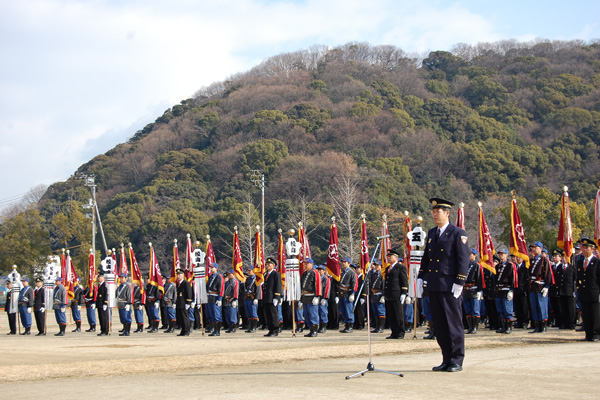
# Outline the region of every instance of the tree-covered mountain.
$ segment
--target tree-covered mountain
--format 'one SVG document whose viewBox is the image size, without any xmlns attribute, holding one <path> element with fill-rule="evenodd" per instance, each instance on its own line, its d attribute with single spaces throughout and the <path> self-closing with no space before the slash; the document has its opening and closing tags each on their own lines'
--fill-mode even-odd
<svg viewBox="0 0 600 400">
<path fill-rule="evenodd" d="M 78 256 L 78 268 L 84 266 L 89 246 L 89 228 L 79 206 L 88 202 L 89 190 L 76 177 L 82 174 L 95 175 L 102 221 L 110 248 L 132 241 L 140 260 L 147 258 L 147 242 L 153 241 L 163 268 L 167 270 L 174 238 L 184 242 L 187 232 L 204 243 L 209 233 L 219 259 L 229 264 L 233 226 L 238 226 L 246 265 L 250 263 L 251 238 L 260 219 L 260 189 L 253 182 L 251 170 L 261 170 L 265 177 L 266 254 L 273 253 L 278 227 L 285 232 L 302 221 L 307 228 L 315 260 L 324 263 L 332 215 L 338 219 L 341 253 L 357 257 L 360 214 L 365 214 L 372 237 L 380 230 L 382 213 L 388 215 L 391 232 L 399 242 L 404 211 L 425 217 L 425 226 L 431 226 L 427 197 L 439 196 L 466 203 L 467 229 L 474 245 L 477 220 L 477 200 L 481 200 L 495 241 L 508 244 L 505 215 L 512 189 L 518 194 L 527 231 L 555 246 L 558 202 L 564 184 L 569 186 L 576 234 L 593 234 L 593 201 L 600 178 L 600 43 L 541 41 L 525 43 L 513 41 L 455 46 L 452 51 L 436 51 L 423 58 L 412 57 L 396 47 L 353 43 L 334 48 L 320 46 L 270 58 L 251 70 L 205 88 L 171 108 L 124 143 L 82 165 L 70 180 L 53 184 L 35 208 L 40 224 L 49 234 L 47 245 L 53 249 L 84 244 L 74 251 Z M 9 221 L 2 225 L 3 243 L 9 235 Z M 12 262 L 3 258 L 1 268 L 4 272 Z"/>
</svg>

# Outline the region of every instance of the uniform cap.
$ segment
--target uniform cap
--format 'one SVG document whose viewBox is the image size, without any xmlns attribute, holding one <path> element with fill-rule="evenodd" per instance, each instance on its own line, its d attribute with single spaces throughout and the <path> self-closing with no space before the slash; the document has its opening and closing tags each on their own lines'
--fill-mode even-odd
<svg viewBox="0 0 600 400">
<path fill-rule="evenodd" d="M 211 263 L 210 266 L 212 269 L 213 267 L 218 269 L 219 267 L 219 265 L 215 262 L 213 263 Z"/>
<path fill-rule="evenodd" d="M 275 265 L 276 267 L 277 265 L 277 263 L 275 259 L 271 257 L 270 257 L 266 259 L 265 263 L 271 263 Z"/>
<path fill-rule="evenodd" d="M 539 247 L 543 249 L 544 248 L 543 244 L 539 241 L 536 241 L 532 243 L 532 246 L 537 247 Z"/>
<path fill-rule="evenodd" d="M 176 272 L 176 274 L 184 274 L 184 271 L 181 269 L 177 269 Z"/>
<path fill-rule="evenodd" d="M 477 250 L 475 248 L 471 248 L 470 251 L 471 254 L 477 255 L 479 254 Z"/>
<path fill-rule="evenodd" d="M 387 255 L 395 255 L 399 257 L 401 256 L 400 252 L 395 249 L 390 249 L 389 251 L 388 249 Z"/>
<path fill-rule="evenodd" d="M 352 262 L 350 257 L 345 257 L 340 261 L 345 262 L 351 263 Z"/>
<path fill-rule="evenodd" d="M 556 249 L 555 251 L 554 249 L 553 255 L 560 255 L 560 256 L 564 255 L 564 251 L 561 249 Z"/>
<path fill-rule="evenodd" d="M 229 274 L 233 274 L 236 272 L 232 269 L 230 269 L 226 272 Z"/>
<path fill-rule="evenodd" d="M 315 268 L 317 269 L 324 270 L 326 269 L 325 265 L 321 264 L 322 265 L 319 265 Z"/>
<path fill-rule="evenodd" d="M 62 283 L 62 278 L 60 277 L 58 277 L 54 280 L 57 281 L 61 281 Z"/>
<path fill-rule="evenodd" d="M 305 258 L 302 262 L 302 263 L 306 263 L 315 264 L 313 259 L 311 258 Z"/>
<path fill-rule="evenodd" d="M 118 276 L 121 277 L 127 278 L 129 276 L 125 273 L 123 273 Z"/>
<path fill-rule="evenodd" d="M 502 249 L 501 247 L 499 251 L 498 249 L 498 253 L 500 253 L 509 254 L 508 249 L 504 247 L 502 247 Z"/>
<path fill-rule="evenodd" d="M 38 277 L 37 279 L 36 277 L 36 282 L 44 282 L 43 279 Z"/>
<path fill-rule="evenodd" d="M 453 202 L 441 198 L 435 197 L 429 199 L 430 204 L 431 202 L 432 209 L 443 208 L 447 209 L 451 209 L 454 204 Z"/>
<path fill-rule="evenodd" d="M 584 237 L 580 239 L 580 242 L 582 246 L 596 247 L 596 246 L 595 242 L 591 239 L 586 237 Z"/>
<path fill-rule="evenodd" d="M 25 277 L 24 277 L 20 280 L 23 282 L 28 282 L 29 284 L 29 279 Z"/>
</svg>

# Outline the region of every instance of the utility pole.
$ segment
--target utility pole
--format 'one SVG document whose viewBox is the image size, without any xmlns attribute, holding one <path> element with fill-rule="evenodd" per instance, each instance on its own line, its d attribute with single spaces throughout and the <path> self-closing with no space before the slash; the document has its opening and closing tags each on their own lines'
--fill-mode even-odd
<svg viewBox="0 0 600 400">
<path fill-rule="evenodd" d="M 250 177 L 252 182 L 257 186 L 261 188 L 261 232 L 263 244 L 265 240 L 265 236 L 264 227 L 265 227 L 264 218 L 265 213 L 264 212 L 265 187 L 265 180 L 264 171 L 260 170 L 250 170 Z"/>
<path fill-rule="evenodd" d="M 96 190 L 95 179 L 94 175 L 88 175 L 82 174 L 82 179 L 84 179 L 84 184 L 90 188 L 92 196 L 90 200 L 88 205 L 83 205 L 84 209 L 88 209 L 91 208 L 92 212 L 92 248 L 95 255 L 96 216 L 98 219 L 98 223 L 106 255 L 108 253 L 108 249 L 102 226 L 101 220 L 96 200 Z"/>
</svg>

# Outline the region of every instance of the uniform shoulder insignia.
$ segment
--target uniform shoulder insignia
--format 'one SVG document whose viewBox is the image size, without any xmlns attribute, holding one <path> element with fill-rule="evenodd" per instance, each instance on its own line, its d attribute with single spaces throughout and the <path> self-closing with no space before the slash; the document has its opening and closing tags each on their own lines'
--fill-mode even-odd
<svg viewBox="0 0 600 400">
<path fill-rule="evenodd" d="M 461 239 L 462 243 L 466 245 L 468 240 L 468 237 L 466 236 L 461 236 Z"/>
</svg>

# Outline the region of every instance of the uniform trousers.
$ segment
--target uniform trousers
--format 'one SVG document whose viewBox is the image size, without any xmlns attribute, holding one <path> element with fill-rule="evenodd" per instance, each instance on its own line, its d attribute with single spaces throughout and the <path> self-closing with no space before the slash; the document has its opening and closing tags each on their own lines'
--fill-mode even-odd
<svg viewBox="0 0 600 400">
<path fill-rule="evenodd" d="M 405 323 L 411 323 L 415 320 L 413 318 L 414 310 L 414 306 L 412 303 L 409 305 L 405 305 L 403 306 L 404 312 L 404 319 Z"/>
<path fill-rule="evenodd" d="M 9 325 L 10 329 L 10 333 L 16 333 L 17 329 L 16 323 L 17 319 L 17 313 L 7 313 L 8 317 Z"/>
<path fill-rule="evenodd" d="M 29 307 L 20 305 L 18 306 L 19 310 L 19 313 L 21 318 L 21 322 L 25 328 L 30 328 L 32 324 L 32 322 L 31 313 L 27 313 L 27 308 Z"/>
<path fill-rule="evenodd" d="M 303 323 L 305 322 L 303 305 L 299 300 L 295 309 L 295 313 L 296 323 Z M 298 307 L 301 306 L 303 307 Z"/>
<path fill-rule="evenodd" d="M 263 302 L 263 306 L 265 317 L 265 321 L 267 324 L 268 329 L 272 332 L 279 328 L 278 319 L 277 307 L 271 302 Z"/>
<path fill-rule="evenodd" d="M 345 323 L 353 324 L 354 322 L 354 314 L 352 310 L 353 306 L 353 302 L 350 302 L 349 297 L 341 297 L 340 300 L 340 308 L 342 316 L 343 319 Z"/>
<path fill-rule="evenodd" d="M 561 296 L 560 299 L 561 306 L 561 310 L 562 316 L 561 314 L 562 327 L 567 328 L 575 328 L 575 307 L 576 309 L 575 301 L 575 297 L 572 295 L 568 296 Z"/>
<path fill-rule="evenodd" d="M 384 317 L 386 316 L 385 303 L 381 303 L 380 301 L 380 297 L 376 297 L 378 298 L 372 298 L 370 303 L 372 312 L 375 318 Z"/>
<path fill-rule="evenodd" d="M 127 311 L 124 307 L 123 309 L 120 308 L 118 309 L 119 313 L 120 322 L 123 324 L 131 323 L 132 321 L 131 314 L 131 310 Z"/>
<path fill-rule="evenodd" d="M 215 303 L 217 302 L 213 303 L 209 302 L 208 304 L 207 302 L 207 307 L 210 311 L 210 315 L 212 319 L 213 322 L 222 322 L 222 309 Z"/>
<path fill-rule="evenodd" d="M 385 305 L 386 309 L 387 320 L 389 324 L 391 330 L 392 336 L 403 334 L 405 332 L 404 327 L 404 314 L 403 305 L 399 299 L 389 300 L 386 299 Z"/>
<path fill-rule="evenodd" d="M 108 308 L 107 310 L 103 310 L 103 306 L 101 306 L 97 308 L 98 312 L 98 318 L 100 326 L 101 333 L 109 334 L 108 333 L 109 326 L 108 319 Z"/>
<path fill-rule="evenodd" d="M 34 312 L 36 324 L 38 331 L 38 332 L 43 333 L 45 328 L 45 312 L 36 311 Z"/>
<path fill-rule="evenodd" d="M 496 303 L 496 307 L 500 317 L 502 321 L 503 320 L 513 321 L 513 302 L 511 299 L 510 301 L 505 297 L 498 297 L 495 299 Z"/>
<path fill-rule="evenodd" d="M 541 293 L 531 292 L 530 295 L 530 299 L 532 315 L 532 320 L 540 322 L 547 321 L 548 317 L 548 296 L 544 297 Z"/>
<path fill-rule="evenodd" d="M 258 311 L 258 305 L 255 305 L 253 299 L 249 299 L 244 301 L 244 306 L 247 318 L 250 319 L 258 319 L 258 314 L 257 309 Z"/>
<path fill-rule="evenodd" d="M 86 310 L 87 320 L 89 325 L 96 325 L 96 319 L 95 310 L 90 306 L 86 306 Z"/>
<path fill-rule="evenodd" d="M 481 313 L 480 312 L 481 307 L 480 306 L 481 301 L 476 298 L 465 298 L 463 301 L 464 309 L 465 307 L 465 312 L 467 316 L 480 317 Z"/>
<path fill-rule="evenodd" d="M 422 311 L 424 316 L 427 321 L 431 321 L 432 319 L 429 294 L 423 296 L 421 300 Z"/>
<path fill-rule="evenodd" d="M 190 325 L 191 327 L 189 316 L 189 310 L 188 310 L 184 307 L 177 307 L 176 310 L 176 320 L 179 322 L 182 329 L 181 331 L 182 335 L 190 332 Z"/>
<path fill-rule="evenodd" d="M 312 304 L 312 302 L 308 303 L 303 303 L 304 314 L 304 318 L 306 322 L 306 326 L 308 327 L 317 326 L 319 323 L 318 305 L 316 306 Z"/>
<path fill-rule="evenodd" d="M 319 302 L 318 308 L 319 320 L 321 324 L 327 324 L 329 320 L 328 319 L 328 307 L 327 300 L 324 306 Z"/>
<path fill-rule="evenodd" d="M 225 322 L 229 325 L 227 326 L 231 327 L 238 323 L 237 312 L 237 306 L 235 309 L 233 306 L 229 305 L 223 307 L 225 312 Z"/>
<path fill-rule="evenodd" d="M 465 354 L 464 339 L 464 330 L 462 314 L 462 296 L 455 298 L 451 292 L 439 291 L 433 291 L 429 290 L 429 296 L 430 304 L 436 339 L 442 351 L 443 359 L 443 364 L 456 364 L 462 366 Z"/>
<path fill-rule="evenodd" d="M 170 321 L 176 321 L 177 317 L 176 316 L 176 308 L 175 308 L 171 306 L 166 306 L 167 320 Z"/>
<path fill-rule="evenodd" d="M 62 311 L 60 310 L 62 309 L 55 309 L 55 317 L 58 324 L 67 324 L 66 315 L 66 313 Z"/>
<path fill-rule="evenodd" d="M 600 304 L 598 301 L 590 302 L 584 301 L 580 301 L 581 307 L 583 326 L 585 333 L 585 338 L 589 340 L 596 338 L 600 338 Z"/>
<path fill-rule="evenodd" d="M 73 307 L 71 307 L 73 320 L 77 322 L 81 322 L 81 313 L 77 306 Z"/>
<path fill-rule="evenodd" d="M 190 326 L 192 326 L 195 321 L 194 307 L 190 307 L 188 311 L 189 315 Z"/>
<path fill-rule="evenodd" d="M 159 313 L 160 313 L 159 307 L 154 306 L 157 304 L 159 305 L 159 303 L 157 302 L 153 302 L 148 305 L 147 311 L 148 313 L 148 319 L 151 321 L 159 321 L 160 319 Z"/>
<path fill-rule="evenodd" d="M 139 305 L 135 306 L 134 314 L 135 318 L 137 324 L 142 324 L 144 323 L 143 312 L 143 306 Z M 141 308 L 141 309 L 138 308 L 142 307 Z"/>
</svg>

